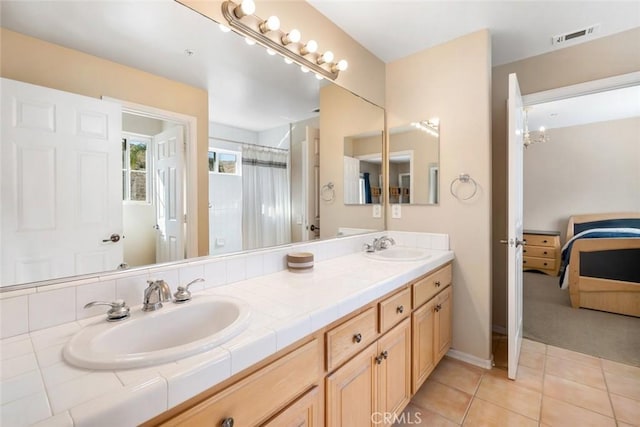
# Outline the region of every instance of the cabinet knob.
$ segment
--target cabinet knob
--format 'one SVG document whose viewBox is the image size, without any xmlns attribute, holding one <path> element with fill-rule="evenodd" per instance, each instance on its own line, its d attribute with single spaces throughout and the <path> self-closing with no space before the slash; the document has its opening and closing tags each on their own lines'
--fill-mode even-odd
<svg viewBox="0 0 640 427">
<path fill-rule="evenodd" d="M 353 341 L 356 343 L 360 343 L 362 340 L 362 335 L 359 333 L 358 333 L 353 336 Z"/>
<path fill-rule="evenodd" d="M 549 253 L 546 251 L 544 251 L 543 254 L 546 255 Z"/>
<path fill-rule="evenodd" d="M 441 308 L 441 304 L 437 304 L 434 309 L 437 313 L 438 312 L 440 311 L 442 307 Z"/>
<path fill-rule="evenodd" d="M 434 283 L 436 287 L 440 287 L 441 286 L 441 282 L 439 281 L 435 281 Z"/>
<path fill-rule="evenodd" d="M 401 305 L 397 307 L 397 310 L 396 308 L 397 313 L 402 314 L 404 310 L 404 309 L 403 305 Z"/>
<path fill-rule="evenodd" d="M 544 239 L 546 240 L 543 240 L 543 243 L 548 243 L 548 240 Z"/>
<path fill-rule="evenodd" d="M 376 364 L 381 364 L 383 359 L 382 355 L 379 355 L 375 357 Z"/>
<path fill-rule="evenodd" d="M 234 420 L 232 417 L 228 417 L 223 420 L 221 424 L 221 427 L 233 427 L 234 425 Z"/>
<path fill-rule="evenodd" d="M 386 350 L 382 352 L 381 355 L 384 359 L 387 359 L 388 357 L 388 353 Z"/>
</svg>

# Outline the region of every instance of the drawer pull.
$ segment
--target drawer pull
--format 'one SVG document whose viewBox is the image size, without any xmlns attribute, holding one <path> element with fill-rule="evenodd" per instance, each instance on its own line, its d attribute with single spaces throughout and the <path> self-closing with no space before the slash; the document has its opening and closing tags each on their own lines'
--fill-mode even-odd
<svg viewBox="0 0 640 427">
<path fill-rule="evenodd" d="M 437 313 L 438 312 L 440 311 L 442 307 L 441 308 L 441 304 L 437 304 L 434 309 Z"/>
<path fill-rule="evenodd" d="M 221 427 L 233 427 L 234 425 L 234 419 L 231 417 L 224 419 L 221 424 Z"/>
<path fill-rule="evenodd" d="M 528 262 L 525 260 L 523 260 L 523 264 L 526 264 Z"/>
<path fill-rule="evenodd" d="M 435 281 L 435 283 L 434 283 L 436 287 L 440 287 L 441 286 L 441 282 L 438 280 L 439 281 Z"/>
<path fill-rule="evenodd" d="M 398 314 L 402 314 L 404 311 L 404 309 L 403 305 L 401 305 L 397 307 L 396 311 Z"/>
<path fill-rule="evenodd" d="M 545 262 L 544 261 L 543 265 L 546 266 L 549 264 Z"/>
<path fill-rule="evenodd" d="M 356 343 L 360 343 L 362 340 L 362 335 L 359 333 L 358 333 L 353 336 L 353 341 Z"/>
<path fill-rule="evenodd" d="M 548 240 L 544 239 L 546 240 L 543 240 L 543 243 L 548 243 Z"/>
<path fill-rule="evenodd" d="M 378 365 L 382 363 L 383 358 L 382 355 L 379 355 L 375 357 L 376 362 Z"/>
<path fill-rule="evenodd" d="M 381 355 L 384 359 L 387 359 L 388 357 L 388 353 L 386 350 L 382 352 Z"/>
<path fill-rule="evenodd" d="M 549 253 L 546 251 L 544 251 L 543 254 L 546 255 Z"/>
</svg>

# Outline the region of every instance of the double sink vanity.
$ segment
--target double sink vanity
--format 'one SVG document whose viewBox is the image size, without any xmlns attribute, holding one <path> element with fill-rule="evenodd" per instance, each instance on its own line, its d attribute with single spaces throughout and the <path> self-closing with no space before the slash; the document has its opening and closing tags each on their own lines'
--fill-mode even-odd
<svg viewBox="0 0 640 427">
<path fill-rule="evenodd" d="M 85 380 L 49 387 L 45 363 L 37 367 L 47 383 L 46 392 L 52 414 L 39 425 L 194 425 L 236 426 L 329 425 L 333 426 L 392 425 L 390 414 L 401 411 L 451 346 L 452 252 L 445 248 L 402 246 L 406 242 L 417 242 L 419 233 L 393 233 L 400 244 L 369 252 L 358 250 L 371 236 L 356 236 L 306 245 L 305 250 L 324 252 L 310 272 L 291 272 L 286 270 L 209 288 L 207 282 L 184 303 L 165 302 L 158 310 L 144 312 L 141 305 L 131 306 L 129 318 L 109 323 L 104 315 L 50 329 L 72 331 L 59 339 L 57 369 L 71 372 Z M 65 399 L 55 393 L 83 394 L 82 388 L 92 388 L 91 376 L 116 378 L 122 385 L 99 393 L 89 389 L 77 405 L 59 403 Z M 48 333 L 44 329 L 33 334 L 39 336 Z"/>
</svg>

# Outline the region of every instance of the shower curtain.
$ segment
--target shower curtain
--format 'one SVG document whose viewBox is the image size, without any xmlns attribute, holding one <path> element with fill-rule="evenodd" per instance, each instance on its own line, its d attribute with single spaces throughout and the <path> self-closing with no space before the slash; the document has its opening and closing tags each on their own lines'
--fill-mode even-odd
<svg viewBox="0 0 640 427">
<path fill-rule="evenodd" d="M 243 210 L 243 249 L 253 249 L 290 243 L 291 239 L 290 210 L 290 197 L 288 159 L 288 152 L 264 147 L 244 146 L 242 154 Z"/>
</svg>

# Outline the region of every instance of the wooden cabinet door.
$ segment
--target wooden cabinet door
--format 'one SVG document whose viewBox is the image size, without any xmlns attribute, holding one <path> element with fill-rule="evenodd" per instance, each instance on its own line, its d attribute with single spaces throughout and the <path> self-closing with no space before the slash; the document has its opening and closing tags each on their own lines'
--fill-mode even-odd
<svg viewBox="0 0 640 427">
<path fill-rule="evenodd" d="M 412 393 L 416 393 L 421 386 L 435 367 L 434 348 L 435 314 L 435 308 L 437 301 L 436 297 L 415 311 L 412 316 L 412 340 L 413 344 L 412 349 Z"/>
<path fill-rule="evenodd" d="M 378 355 L 375 360 L 378 365 L 378 411 L 381 415 L 378 419 L 374 418 L 374 422 L 384 422 L 377 425 L 392 426 L 391 422 L 394 418 L 388 415 L 394 413 L 399 415 L 411 398 L 411 320 L 407 318 L 378 340 Z"/>
<path fill-rule="evenodd" d="M 344 365 L 326 378 L 326 425 L 332 427 L 357 427 L 373 426 L 372 416 L 377 410 L 377 365 L 375 361 L 377 354 L 377 343 L 373 343 L 354 357 Z"/>
<path fill-rule="evenodd" d="M 297 400 L 265 424 L 262 427 L 320 427 L 321 400 L 318 385 L 310 390 Z"/>
<path fill-rule="evenodd" d="M 449 287 L 436 297 L 437 303 L 435 308 L 436 312 L 434 329 L 435 331 L 435 363 L 437 364 L 450 348 L 452 337 L 452 330 L 451 326 L 452 320 L 452 288 Z"/>
</svg>

